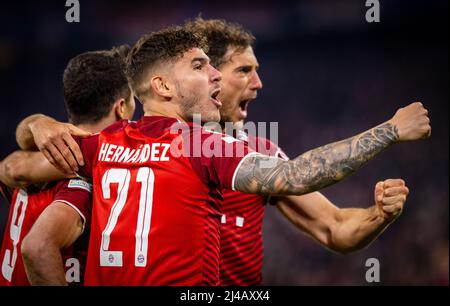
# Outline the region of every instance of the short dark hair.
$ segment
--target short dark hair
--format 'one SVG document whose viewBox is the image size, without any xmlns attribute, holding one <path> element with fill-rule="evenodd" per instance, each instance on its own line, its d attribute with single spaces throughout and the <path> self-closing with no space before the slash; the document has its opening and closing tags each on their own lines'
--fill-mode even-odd
<svg viewBox="0 0 450 306">
<path fill-rule="evenodd" d="M 224 56 L 230 46 L 235 47 L 239 50 L 243 51 L 248 47 L 253 47 L 256 39 L 251 32 L 245 29 L 240 25 L 236 23 L 228 22 L 222 19 L 215 19 L 205 20 L 200 17 L 195 18 L 197 19 L 186 21 L 185 26 L 188 30 L 197 32 L 206 37 L 209 48 L 207 54 L 211 60 L 211 64 L 218 69 L 224 62 Z"/>
<path fill-rule="evenodd" d="M 119 58 L 122 62 L 124 71 L 125 71 L 126 65 L 126 60 L 128 55 L 131 50 L 131 47 L 127 44 L 122 44 L 124 45 L 114 46 L 111 50 L 111 51 L 113 54 L 113 56 L 115 56 Z"/>
<path fill-rule="evenodd" d="M 70 60 L 64 72 L 63 79 L 63 92 L 69 119 L 74 124 L 90 124 L 95 123 L 107 116 L 116 100 L 122 98 L 128 101 L 131 92 L 125 72 L 125 63 L 124 59 L 128 52 L 130 46 L 124 45 L 112 49 L 111 51 L 92 51 L 80 54 Z"/>
<path fill-rule="evenodd" d="M 127 59 L 127 73 L 132 87 L 138 99 L 144 94 L 144 90 L 141 85 L 146 72 L 158 64 L 178 59 L 186 52 L 194 48 L 198 48 L 203 49 L 206 53 L 208 46 L 204 37 L 198 33 L 191 31 L 179 26 L 174 26 L 153 33 L 147 34 L 140 38 L 130 52 Z"/>
</svg>

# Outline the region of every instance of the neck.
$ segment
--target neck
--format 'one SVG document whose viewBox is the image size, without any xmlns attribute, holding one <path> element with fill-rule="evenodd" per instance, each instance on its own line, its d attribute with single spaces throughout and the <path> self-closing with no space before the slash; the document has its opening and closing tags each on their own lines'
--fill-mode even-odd
<svg viewBox="0 0 450 306">
<path fill-rule="evenodd" d="M 180 112 L 178 107 L 172 103 L 168 102 L 162 102 L 164 103 L 153 101 L 148 101 L 148 102 L 144 104 L 143 109 L 144 107 L 144 115 L 147 116 L 161 116 L 173 118 L 177 119 L 184 122 L 188 121 Z"/>
<path fill-rule="evenodd" d="M 81 124 L 77 125 L 77 127 L 91 133 L 98 133 L 107 127 L 115 122 L 116 121 L 107 120 L 105 119 L 93 124 Z"/>
</svg>

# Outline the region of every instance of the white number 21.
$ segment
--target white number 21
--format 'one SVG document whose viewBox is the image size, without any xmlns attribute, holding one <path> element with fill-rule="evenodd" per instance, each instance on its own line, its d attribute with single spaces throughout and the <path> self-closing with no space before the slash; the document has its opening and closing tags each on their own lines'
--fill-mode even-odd
<svg viewBox="0 0 450 306">
<path fill-rule="evenodd" d="M 131 174 L 128 169 L 108 169 L 103 176 L 102 181 L 103 198 L 107 199 L 111 198 L 110 186 L 113 182 L 118 184 L 118 195 L 116 200 L 112 207 L 108 222 L 102 233 L 102 237 L 100 249 L 100 266 L 112 266 L 119 267 L 123 266 L 122 251 L 117 251 L 109 250 L 110 236 L 117 224 L 119 216 L 126 203 L 130 182 Z M 147 263 L 148 235 L 150 230 L 153 201 L 154 179 L 155 181 L 154 173 L 149 167 L 143 167 L 138 170 L 137 181 L 141 183 L 141 187 L 137 225 L 135 236 L 135 248 L 134 261 L 136 267 L 145 267 Z"/>
</svg>

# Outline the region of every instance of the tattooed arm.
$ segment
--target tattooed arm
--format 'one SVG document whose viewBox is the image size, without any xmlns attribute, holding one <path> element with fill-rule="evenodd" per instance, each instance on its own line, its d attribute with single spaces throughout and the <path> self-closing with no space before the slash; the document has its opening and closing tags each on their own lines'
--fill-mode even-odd
<svg viewBox="0 0 450 306">
<path fill-rule="evenodd" d="M 290 161 L 286 161 L 276 158 L 257 155 L 251 156 L 244 160 L 236 175 L 235 188 L 243 192 L 267 195 L 274 194 L 306 194 L 323 188 L 339 181 L 352 174 L 375 156 L 398 140 L 397 128 L 388 122 L 356 136 L 311 150 Z"/>
<path fill-rule="evenodd" d="M 399 110 L 391 120 L 356 136 L 311 150 L 290 161 L 285 161 L 277 158 L 258 155 L 249 156 L 242 163 L 237 172 L 234 183 L 234 189 L 248 193 L 255 193 L 265 195 L 299 195 L 313 192 L 340 181 L 352 174 L 385 149 L 397 142 L 414 140 L 429 137 L 431 130 L 429 124 L 428 113 L 423 107 L 421 103 L 414 103 Z"/>
</svg>

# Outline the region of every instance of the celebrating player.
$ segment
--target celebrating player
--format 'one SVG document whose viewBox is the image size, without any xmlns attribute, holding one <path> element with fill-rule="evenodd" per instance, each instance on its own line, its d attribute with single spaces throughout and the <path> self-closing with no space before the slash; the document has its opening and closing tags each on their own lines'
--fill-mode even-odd
<svg viewBox="0 0 450 306">
<path fill-rule="evenodd" d="M 338 252 L 345 253 L 362 248 L 375 239 L 401 212 L 408 190 L 402 180 L 387 180 L 376 185 L 375 193 L 384 195 L 381 200 L 375 197 L 376 204 L 366 209 L 351 208 L 339 209 L 319 192 L 315 192 L 305 195 L 273 198 L 269 201 L 275 204 L 287 219 L 326 247 Z M 249 103 L 256 98 L 258 90 L 263 86 L 257 71 L 259 66 L 253 50 L 254 36 L 239 25 L 220 20 L 205 20 L 198 18 L 187 23 L 185 27 L 204 33 L 210 47 L 207 53 L 213 66 L 222 73 L 221 92 L 218 97 L 223 104 L 220 109 L 221 125 L 225 129 L 226 122 L 231 122 L 239 130 L 235 134 L 237 138 L 248 142 L 254 150 L 287 159 L 283 152 L 269 140 L 247 135 L 243 129 Z M 267 196 L 243 193 L 231 190 L 223 190 L 223 212 L 221 228 L 221 255 L 220 284 L 225 285 L 259 285 L 262 281 L 263 245 L 262 240 L 262 227 L 264 212 L 264 206 L 269 200 Z M 417 105 L 413 107 L 419 111 L 421 107 Z"/>
<path fill-rule="evenodd" d="M 80 179 L 70 179 L 50 183 L 41 190 L 20 189 L 16 188 L 14 192 L 7 226 L 0 255 L 2 263 L 1 285 L 64 285 L 68 282 L 82 283 L 87 249 L 88 230 L 90 222 L 91 184 Z M 135 108 L 133 96 L 126 77 L 124 58 L 130 47 L 123 45 L 111 51 L 88 52 L 77 56 L 70 61 L 64 73 L 64 96 L 70 120 L 75 126 L 66 123 L 62 130 L 58 124 L 52 126 L 51 135 L 61 135 L 66 142 L 74 141 L 65 129 L 79 135 L 91 135 L 83 131 L 95 133 L 119 119 L 132 117 Z M 24 183 L 21 177 L 25 174 L 39 178 L 40 174 L 38 169 L 40 165 L 49 166 L 47 160 L 40 158 L 34 152 L 19 151 L 11 155 L 0 164 L 0 180 L 13 187 Z M 40 120 L 43 116 L 36 115 L 24 120 L 18 128 L 18 142 L 22 149 L 33 149 L 33 144 L 21 141 L 27 137 L 20 134 L 23 126 L 30 126 L 32 131 L 40 130 Z M 64 270 L 65 266 L 69 268 L 66 276 Z"/>
<path fill-rule="evenodd" d="M 417 105 L 400 110 L 392 119 L 354 137 L 309 151 L 290 161 L 262 155 L 249 149 L 246 143 L 222 134 L 209 132 L 194 124 L 188 124 L 197 112 L 206 121 L 219 121 L 221 102 L 216 98 L 220 93 L 221 73 L 211 66 L 203 49 L 207 50 L 202 35 L 184 28 L 174 27 L 144 36 L 133 48 L 129 58 L 128 72 L 133 90 L 143 104 L 145 116 L 137 122 L 122 121 L 109 127 L 96 136 L 79 140 L 84 157 L 85 166 L 79 171 L 79 175 L 93 177 L 94 196 L 90 244 L 86 274 L 86 285 L 219 285 L 219 229 L 222 212 L 220 191 L 224 188 L 264 195 L 298 195 L 309 193 L 339 181 L 353 173 L 376 155 L 394 143 L 427 137 L 430 130 L 426 115 Z M 66 152 L 62 147 L 57 145 L 60 157 Z M 40 147 L 44 150 L 53 143 L 48 141 Z M 67 158 L 61 165 L 68 168 Z M 41 132 L 32 135 L 39 140 Z M 203 148 L 199 153 L 195 147 Z"/>
</svg>

